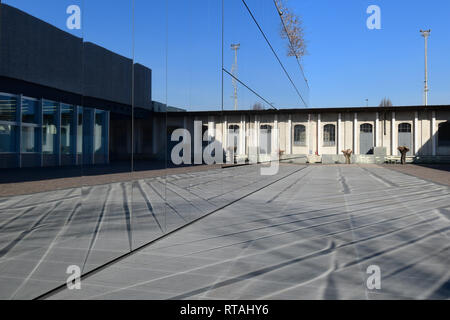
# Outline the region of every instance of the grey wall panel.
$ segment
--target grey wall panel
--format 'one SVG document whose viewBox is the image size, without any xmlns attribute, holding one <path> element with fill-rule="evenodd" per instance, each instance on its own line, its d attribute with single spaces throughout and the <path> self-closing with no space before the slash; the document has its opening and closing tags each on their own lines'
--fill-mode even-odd
<svg viewBox="0 0 450 320">
<path fill-rule="evenodd" d="M 15 8 L 2 4 L 1 17 L 0 73 L 1 75 L 76 93 L 81 93 L 82 72 L 81 68 L 82 58 L 82 39 L 74 36 Z"/>
<path fill-rule="evenodd" d="M 131 105 L 132 71 L 132 60 L 116 54 L 92 43 L 86 42 L 84 46 L 84 95 L 122 103 Z"/>
<path fill-rule="evenodd" d="M 135 101 L 134 106 L 147 109 L 152 109 L 152 93 L 151 88 L 152 70 L 140 64 L 134 64 L 134 85 L 135 93 L 134 91 Z"/>
<path fill-rule="evenodd" d="M 83 40 L 13 7 L 1 3 L 0 29 L 0 76 L 25 81 L 34 84 L 85 96 L 127 105 L 131 105 L 132 85 L 132 71 L 133 61 L 90 42 L 83 42 Z M 143 65 L 135 64 L 135 85 L 135 106 L 148 109 L 152 107 L 151 84 L 151 70 Z"/>
</svg>

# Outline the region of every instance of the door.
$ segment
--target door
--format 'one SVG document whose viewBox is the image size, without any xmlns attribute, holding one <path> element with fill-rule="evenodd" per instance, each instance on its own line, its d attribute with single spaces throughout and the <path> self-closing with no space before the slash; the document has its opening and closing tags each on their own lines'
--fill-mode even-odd
<svg viewBox="0 0 450 320">
<path fill-rule="evenodd" d="M 412 135 L 411 130 L 412 132 L 411 124 L 407 123 L 400 123 L 398 127 L 398 147 L 403 146 L 404 146 L 408 147 L 410 151 L 406 154 L 409 156 L 412 155 Z M 400 155 L 400 152 L 397 153 Z"/>
<path fill-rule="evenodd" d="M 374 141 L 373 130 L 373 125 L 371 124 L 365 123 L 360 126 L 360 154 L 364 155 L 367 154 L 373 154 Z"/>
<path fill-rule="evenodd" d="M 262 125 L 260 128 L 260 154 L 265 155 L 270 155 L 272 151 L 272 132 L 271 134 L 272 127 L 269 125 Z"/>
</svg>

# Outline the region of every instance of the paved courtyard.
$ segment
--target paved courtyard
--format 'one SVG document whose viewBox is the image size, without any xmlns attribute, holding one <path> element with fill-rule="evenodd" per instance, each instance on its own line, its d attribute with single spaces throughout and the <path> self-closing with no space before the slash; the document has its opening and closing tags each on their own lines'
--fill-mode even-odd
<svg viewBox="0 0 450 320">
<path fill-rule="evenodd" d="M 375 165 L 361 166 L 305 166 L 281 164 L 278 175 L 261 177 L 259 165 L 185 173 L 161 177 L 0 199 L 0 299 L 31 299 L 65 282 L 67 265 L 78 265 L 87 272 L 142 245 L 207 214 L 211 214 L 114 263 L 83 279 L 80 290 L 61 290 L 47 297 L 51 299 L 405 299 L 450 299 L 450 187 Z M 368 290 L 366 283 L 368 266 L 378 266 L 381 271 L 381 290 Z"/>
</svg>

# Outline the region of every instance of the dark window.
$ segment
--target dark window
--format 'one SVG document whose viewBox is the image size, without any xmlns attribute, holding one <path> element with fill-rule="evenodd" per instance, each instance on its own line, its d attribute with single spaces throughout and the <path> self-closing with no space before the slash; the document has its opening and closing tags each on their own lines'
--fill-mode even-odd
<svg viewBox="0 0 450 320">
<path fill-rule="evenodd" d="M 365 123 L 360 126 L 360 131 L 363 132 L 368 133 L 372 133 L 373 129 L 373 126 L 371 124 Z"/>
<path fill-rule="evenodd" d="M 42 151 L 46 154 L 55 154 L 57 151 L 56 147 L 57 143 L 57 115 L 58 103 L 50 101 L 45 101 L 43 105 L 43 126 L 42 124 L 43 134 Z"/>
<path fill-rule="evenodd" d="M 448 120 L 447 122 L 441 123 L 439 124 L 438 135 L 438 146 L 446 147 L 450 147 L 450 123 Z"/>
<path fill-rule="evenodd" d="M 324 143 L 324 146 L 331 146 L 335 145 L 335 125 L 331 124 L 328 124 L 324 126 L 324 135 L 323 139 Z"/>
<path fill-rule="evenodd" d="M 229 133 L 229 137 L 228 141 L 229 145 L 228 147 L 232 147 L 233 149 L 234 153 L 237 153 L 238 141 L 239 136 L 239 132 L 240 128 L 239 125 L 229 125 L 228 129 Z"/>
<path fill-rule="evenodd" d="M 22 122 L 27 123 L 31 123 L 36 124 L 39 122 L 38 105 L 38 101 L 25 98 L 24 98 L 22 102 Z"/>
<path fill-rule="evenodd" d="M 10 96 L 6 96 L 0 95 L 0 121 L 16 122 L 16 115 L 17 99 L 14 97 Z"/>
<path fill-rule="evenodd" d="M 294 145 L 301 146 L 307 145 L 306 144 L 306 127 L 303 125 L 295 125 L 294 128 Z"/>
<path fill-rule="evenodd" d="M 401 123 L 400 125 L 399 123 L 398 132 L 412 133 L 411 132 L 411 124 L 407 123 Z"/>
</svg>

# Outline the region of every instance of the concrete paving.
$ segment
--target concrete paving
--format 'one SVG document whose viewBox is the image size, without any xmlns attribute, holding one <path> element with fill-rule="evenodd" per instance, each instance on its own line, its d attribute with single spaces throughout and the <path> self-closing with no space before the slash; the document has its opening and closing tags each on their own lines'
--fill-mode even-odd
<svg viewBox="0 0 450 320">
<path fill-rule="evenodd" d="M 83 280 L 81 290 L 63 290 L 49 298 L 54 299 L 450 299 L 450 200 L 448 187 L 376 166 L 309 166 L 283 165 L 278 175 L 271 178 L 259 177 L 254 167 L 231 169 L 222 177 L 224 184 L 217 181 L 220 173 L 189 177 L 168 177 L 167 199 L 186 198 L 186 203 L 172 203 L 169 207 L 185 217 L 192 217 L 229 201 L 234 197 L 268 184 L 270 179 L 274 183 L 246 197 L 122 260 Z M 152 189 L 159 190 L 158 180 L 140 186 L 133 186 L 142 199 L 131 204 L 145 212 L 146 199 L 152 203 Z M 126 250 L 127 229 L 116 227 L 110 216 L 103 224 L 114 235 L 116 249 Z M 369 266 L 378 266 L 381 271 L 381 289 L 368 289 L 367 284 Z M 160 233 L 181 222 L 175 213 L 167 213 L 167 221 L 161 227 Z M 148 226 L 137 224 L 138 241 L 148 240 Z M 108 249 L 108 238 L 98 238 L 94 246 L 100 246 L 98 250 Z M 58 248 L 81 247 L 81 239 L 74 247 L 67 238 Z M 223 188 L 222 196 L 216 198 L 217 190 Z M 78 239 L 74 230 L 71 240 Z M 90 200 L 91 193 L 87 192 L 85 198 Z M 158 233 L 158 226 L 154 226 L 153 232 Z"/>
<path fill-rule="evenodd" d="M 67 189 L 0 198 L 0 293 L 0 299 L 32 299 L 64 283 L 69 275 L 65 272 L 70 265 L 78 265 L 84 274 L 171 231 L 255 191 L 285 176 L 302 169 L 294 166 L 282 166 L 278 175 L 272 176 L 261 176 L 259 166 L 195 171 L 186 170 L 172 175 Z"/>
</svg>

